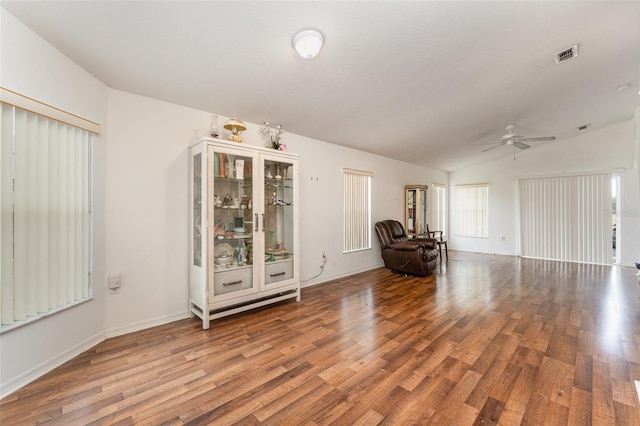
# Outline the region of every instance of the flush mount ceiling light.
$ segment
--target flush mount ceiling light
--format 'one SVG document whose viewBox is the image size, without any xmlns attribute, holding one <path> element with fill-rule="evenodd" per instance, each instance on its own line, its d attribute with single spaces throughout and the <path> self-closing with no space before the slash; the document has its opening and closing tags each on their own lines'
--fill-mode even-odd
<svg viewBox="0 0 640 426">
<path fill-rule="evenodd" d="M 294 37 L 292 43 L 295 50 L 304 58 L 313 58 L 318 54 L 323 44 L 324 39 L 322 35 L 318 30 L 308 29 L 298 32 Z"/>
</svg>

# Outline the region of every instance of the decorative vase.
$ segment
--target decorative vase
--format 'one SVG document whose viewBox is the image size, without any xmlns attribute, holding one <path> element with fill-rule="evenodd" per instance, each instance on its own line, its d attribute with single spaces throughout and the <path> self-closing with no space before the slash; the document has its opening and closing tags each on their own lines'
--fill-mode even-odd
<svg viewBox="0 0 640 426">
<path fill-rule="evenodd" d="M 217 115 L 211 115 L 212 120 L 210 126 L 209 133 L 211 137 L 218 138 L 220 134 L 220 129 L 217 121 L 218 117 Z"/>
</svg>

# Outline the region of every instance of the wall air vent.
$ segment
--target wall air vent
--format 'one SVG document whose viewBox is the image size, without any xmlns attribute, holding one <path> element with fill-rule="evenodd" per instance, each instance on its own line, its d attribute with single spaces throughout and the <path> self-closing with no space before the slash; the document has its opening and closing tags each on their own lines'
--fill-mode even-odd
<svg viewBox="0 0 640 426">
<path fill-rule="evenodd" d="M 555 62 L 558 64 L 569 60 L 578 56 L 578 45 L 576 44 L 567 49 L 564 50 L 557 53 L 556 52 L 555 58 Z"/>
</svg>

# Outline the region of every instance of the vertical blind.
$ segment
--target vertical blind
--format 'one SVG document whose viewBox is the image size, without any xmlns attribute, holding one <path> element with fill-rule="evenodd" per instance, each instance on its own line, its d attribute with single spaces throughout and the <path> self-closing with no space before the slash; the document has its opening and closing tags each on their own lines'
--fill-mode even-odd
<svg viewBox="0 0 640 426">
<path fill-rule="evenodd" d="M 0 231 L 2 239 L 1 252 L 0 318 L 3 326 L 40 317 L 91 297 L 90 265 L 91 229 L 90 169 L 92 134 L 88 131 L 2 103 L 0 126 L 1 142 L 1 204 Z"/>
<path fill-rule="evenodd" d="M 344 168 L 343 173 L 343 226 L 344 230 L 343 243 L 343 252 L 349 252 L 371 248 L 371 181 L 373 174 L 369 172 Z"/>
<path fill-rule="evenodd" d="M 446 227 L 447 214 L 446 205 L 446 186 L 439 184 L 433 184 L 431 188 L 431 217 L 430 230 L 434 231 L 436 230 L 443 231 L 443 235 L 447 234 Z"/>
<path fill-rule="evenodd" d="M 456 185 L 455 189 L 456 203 L 455 213 L 456 221 L 456 225 L 455 234 L 458 236 L 488 238 L 488 184 L 475 184 L 473 185 Z"/>
<path fill-rule="evenodd" d="M 518 180 L 519 200 L 519 226 L 522 256 L 528 257 L 601 264 L 611 264 L 613 255 L 612 244 L 612 199 L 611 184 L 612 174 L 600 174 L 527 179 Z"/>
</svg>

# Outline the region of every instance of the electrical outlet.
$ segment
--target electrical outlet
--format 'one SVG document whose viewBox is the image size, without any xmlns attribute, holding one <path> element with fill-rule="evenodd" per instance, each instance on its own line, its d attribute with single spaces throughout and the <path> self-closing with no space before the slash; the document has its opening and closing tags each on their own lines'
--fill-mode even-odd
<svg viewBox="0 0 640 426">
<path fill-rule="evenodd" d="M 112 294 L 117 293 L 118 293 L 121 285 L 121 274 L 117 273 L 118 274 L 109 274 L 107 278 L 108 278 L 108 287 Z"/>
</svg>

